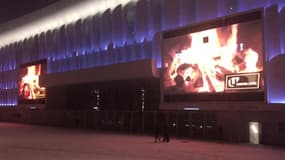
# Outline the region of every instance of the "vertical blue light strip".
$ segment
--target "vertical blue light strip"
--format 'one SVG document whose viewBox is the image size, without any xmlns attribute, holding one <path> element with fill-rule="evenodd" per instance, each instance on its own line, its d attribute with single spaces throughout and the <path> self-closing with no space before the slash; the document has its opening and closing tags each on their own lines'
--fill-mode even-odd
<svg viewBox="0 0 285 160">
<path fill-rule="evenodd" d="M 283 5 L 282 4 L 283 8 L 279 11 L 279 15 L 280 29 L 280 43 L 281 53 L 284 54 L 285 54 L 285 5 L 284 7 L 285 1 Z"/>
</svg>

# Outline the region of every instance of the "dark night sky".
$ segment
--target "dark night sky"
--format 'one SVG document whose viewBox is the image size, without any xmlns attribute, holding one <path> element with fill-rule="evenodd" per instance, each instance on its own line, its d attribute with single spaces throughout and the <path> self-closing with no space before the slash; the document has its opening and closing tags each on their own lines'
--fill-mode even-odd
<svg viewBox="0 0 285 160">
<path fill-rule="evenodd" d="M 8 21 L 15 19 L 24 15 L 32 12 L 42 8 L 51 4 L 60 1 L 58 0 L 1 0 L 0 3 L 0 24 L 2 24 Z"/>
</svg>

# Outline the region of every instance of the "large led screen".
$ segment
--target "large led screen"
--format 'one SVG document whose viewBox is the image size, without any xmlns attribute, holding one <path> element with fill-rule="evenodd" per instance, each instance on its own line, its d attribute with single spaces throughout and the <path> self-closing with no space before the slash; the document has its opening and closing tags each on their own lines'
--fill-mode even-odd
<svg viewBox="0 0 285 160">
<path fill-rule="evenodd" d="M 226 77 L 229 75 L 236 75 L 256 73 L 262 75 L 263 69 L 263 23 L 262 18 L 247 20 L 240 20 L 235 22 L 229 18 L 206 24 L 189 27 L 188 29 L 173 31 L 164 34 L 163 39 L 163 70 L 162 87 L 164 95 L 179 95 L 203 93 L 210 93 L 241 92 L 248 91 L 250 92 L 263 91 L 263 76 L 256 82 L 261 84 L 259 88 L 252 89 L 249 87 L 245 90 L 225 90 L 226 86 Z M 255 82 L 241 82 L 243 85 L 255 83 Z"/>
<path fill-rule="evenodd" d="M 45 88 L 39 85 L 39 76 L 46 73 L 46 64 L 44 63 L 39 63 L 35 64 L 32 64 L 23 66 L 20 68 L 19 87 L 18 85 L 19 91 L 19 100 L 22 101 L 32 101 L 41 100 L 45 99 L 46 93 Z"/>
</svg>

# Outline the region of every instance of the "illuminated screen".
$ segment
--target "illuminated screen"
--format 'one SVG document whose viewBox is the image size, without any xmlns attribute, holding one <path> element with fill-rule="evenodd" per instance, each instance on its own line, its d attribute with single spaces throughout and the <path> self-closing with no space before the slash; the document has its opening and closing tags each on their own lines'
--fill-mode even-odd
<svg viewBox="0 0 285 160">
<path fill-rule="evenodd" d="M 39 63 L 37 64 L 28 65 L 21 67 L 21 69 L 19 81 L 19 99 L 23 101 L 24 100 L 31 100 L 29 101 L 44 99 L 46 94 L 45 88 L 39 85 L 39 76 L 43 74 L 45 74 L 46 68 L 46 64 L 44 63 Z"/>
<path fill-rule="evenodd" d="M 231 75 L 237 75 L 255 73 L 262 74 L 263 70 L 263 22 L 261 17 L 257 15 L 257 18 L 246 20 L 237 19 L 237 22 L 231 19 L 224 19 L 216 22 L 212 22 L 208 25 L 204 24 L 174 31 L 164 33 L 163 38 L 163 70 L 162 87 L 164 95 L 175 95 L 203 93 L 224 93 L 228 91 L 240 92 L 249 91 L 263 91 L 263 76 L 255 82 L 260 83 L 259 88 L 250 89 L 250 87 L 240 90 L 225 90 L 226 86 L 226 76 Z M 244 86 L 246 83 L 251 84 L 256 83 L 254 82 L 243 82 Z M 231 82 L 235 79 L 231 78 Z M 238 85 L 243 83 L 237 83 Z"/>
</svg>

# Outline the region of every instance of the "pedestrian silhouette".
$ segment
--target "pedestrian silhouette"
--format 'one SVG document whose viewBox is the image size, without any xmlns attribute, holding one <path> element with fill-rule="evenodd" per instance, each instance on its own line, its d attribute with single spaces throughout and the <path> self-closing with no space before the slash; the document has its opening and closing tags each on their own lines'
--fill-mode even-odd
<svg viewBox="0 0 285 160">
<path fill-rule="evenodd" d="M 163 142 L 167 142 L 167 144 L 170 140 L 169 133 L 168 132 L 168 128 L 166 124 L 163 128 Z"/>
<path fill-rule="evenodd" d="M 155 127 L 155 143 L 160 142 L 160 128 L 158 124 L 156 124 Z"/>
</svg>

